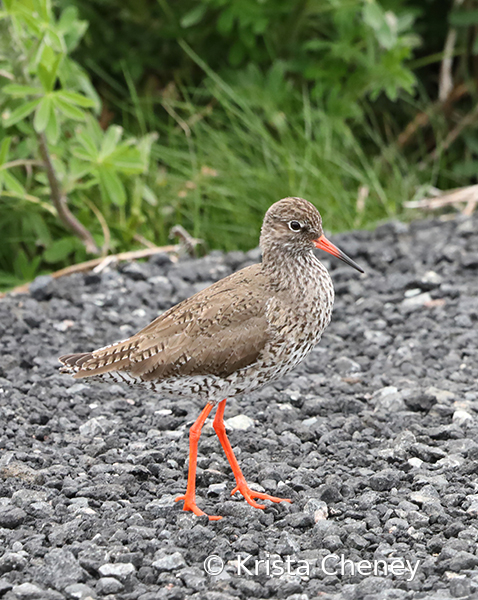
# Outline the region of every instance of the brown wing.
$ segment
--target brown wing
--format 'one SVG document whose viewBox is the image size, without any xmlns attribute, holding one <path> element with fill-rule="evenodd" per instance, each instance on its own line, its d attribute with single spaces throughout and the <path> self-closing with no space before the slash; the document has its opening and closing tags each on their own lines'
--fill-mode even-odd
<svg viewBox="0 0 478 600">
<path fill-rule="evenodd" d="M 110 371 L 127 371 L 143 380 L 159 381 L 173 377 L 201 375 L 213 375 L 224 377 L 255 362 L 268 340 L 268 325 L 266 317 L 266 304 L 269 297 L 264 288 L 260 265 L 253 265 L 226 278 L 173 307 L 131 338 L 93 352 L 60 357 L 68 372 L 75 372 L 75 378 L 100 375 Z"/>
</svg>

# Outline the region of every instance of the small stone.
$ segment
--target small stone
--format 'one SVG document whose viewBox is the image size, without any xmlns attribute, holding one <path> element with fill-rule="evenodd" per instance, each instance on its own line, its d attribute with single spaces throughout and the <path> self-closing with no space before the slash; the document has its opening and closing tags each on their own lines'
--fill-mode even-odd
<svg viewBox="0 0 478 600">
<path fill-rule="evenodd" d="M 171 265 L 172 261 L 170 255 L 164 252 L 157 252 L 159 253 L 153 255 L 150 257 L 148 262 L 154 265 L 158 266 Z"/>
<path fill-rule="evenodd" d="M 99 568 L 99 572 L 102 576 L 107 577 L 114 577 L 122 580 L 127 578 L 133 574 L 136 570 L 135 566 L 131 563 L 106 563 Z"/>
<path fill-rule="evenodd" d="M 34 490 L 25 488 L 17 491 L 12 495 L 12 503 L 21 508 L 25 510 L 34 503 L 37 502 L 45 501 L 47 497 L 46 491 Z"/>
<path fill-rule="evenodd" d="M 43 275 L 35 278 L 31 283 L 29 287 L 29 291 L 32 297 L 36 300 L 41 301 L 50 299 L 53 293 L 53 288 L 54 280 L 51 276 L 47 275 Z"/>
<path fill-rule="evenodd" d="M 116 579 L 112 577 L 103 577 L 98 580 L 96 586 L 96 590 L 98 594 L 105 595 L 114 594 L 118 593 L 122 591 L 124 587 L 122 583 Z"/>
<path fill-rule="evenodd" d="M 114 430 L 115 423 L 103 416 L 91 418 L 79 427 L 80 434 L 85 437 L 93 437 L 110 433 Z"/>
<path fill-rule="evenodd" d="M 13 586 L 14 585 L 7 580 L 5 579 L 0 579 L 0 597 L 3 597 L 8 591 L 12 590 Z"/>
<path fill-rule="evenodd" d="M 425 290 L 430 290 L 439 286 L 443 282 L 443 278 L 439 274 L 434 271 L 429 270 L 420 278 L 419 283 L 420 287 Z"/>
<path fill-rule="evenodd" d="M 471 553 L 464 551 L 457 551 L 452 557 L 449 561 L 448 568 L 450 570 L 458 573 L 470 569 L 474 569 L 478 564 L 478 557 Z"/>
<path fill-rule="evenodd" d="M 410 447 L 410 453 L 415 456 L 428 463 L 434 463 L 441 459 L 446 457 L 446 452 L 440 448 L 417 442 Z"/>
<path fill-rule="evenodd" d="M 465 576 L 460 576 L 451 578 L 449 589 L 451 594 L 453 598 L 458 598 L 469 597 L 471 590 L 471 583 L 469 579 Z"/>
<path fill-rule="evenodd" d="M 472 500 L 466 512 L 470 515 L 474 517 L 478 517 L 478 497 L 473 497 L 472 495 Z"/>
<path fill-rule="evenodd" d="M 409 465 L 415 468 L 420 468 L 423 464 L 424 461 L 417 457 L 413 457 L 407 460 Z"/>
<path fill-rule="evenodd" d="M 163 557 L 154 561 L 151 566 L 155 567 L 158 571 L 172 571 L 180 569 L 186 566 L 186 563 L 183 556 L 178 552 L 174 552 L 173 554 Z"/>
<path fill-rule="evenodd" d="M 61 548 L 54 548 L 47 553 L 44 559 L 44 566 L 40 569 L 41 579 L 45 584 L 58 590 L 62 590 L 68 585 L 76 583 L 85 579 L 86 574 L 71 551 Z"/>
<path fill-rule="evenodd" d="M 428 292 L 424 292 L 410 297 L 407 297 L 402 301 L 401 306 L 405 312 L 411 312 L 423 307 L 428 303 L 433 300 Z"/>
<path fill-rule="evenodd" d="M 130 262 L 123 265 L 120 270 L 124 274 L 130 277 L 134 280 L 145 280 L 146 276 L 144 266 L 136 262 Z"/>
<path fill-rule="evenodd" d="M 320 500 L 327 504 L 339 502 L 342 500 L 342 495 L 340 491 L 337 486 L 326 484 L 321 484 L 318 489 L 318 493 Z"/>
<path fill-rule="evenodd" d="M 395 386 L 388 386 L 379 390 L 373 394 L 373 401 L 376 410 L 382 410 L 388 412 L 398 412 L 405 409 L 405 404 L 402 395 Z"/>
<path fill-rule="evenodd" d="M 462 409 L 457 409 L 453 414 L 452 420 L 455 423 L 459 426 L 467 425 L 471 425 L 473 421 L 473 418 L 471 414 L 466 411 Z"/>
<path fill-rule="evenodd" d="M 344 545 L 338 535 L 331 535 L 324 537 L 322 545 L 331 552 L 336 552 L 339 548 L 343 548 Z"/>
<path fill-rule="evenodd" d="M 431 386 L 425 390 L 425 394 L 429 395 L 435 398 L 438 403 L 443 404 L 448 404 L 456 398 L 456 394 L 447 390 L 438 389 L 438 388 Z"/>
<path fill-rule="evenodd" d="M 23 555 L 26 552 L 22 552 L 22 554 L 15 552 L 6 552 L 0 559 L 0 574 L 2 574 L 14 570 L 19 571 L 23 569 L 26 565 L 27 561 Z"/>
<path fill-rule="evenodd" d="M 336 370 L 342 375 L 346 376 L 353 373 L 357 373 L 361 371 L 360 365 L 355 361 L 346 356 L 342 356 L 336 360 L 335 365 Z"/>
<path fill-rule="evenodd" d="M 386 469 L 374 474 L 370 479 L 370 486 L 373 490 L 378 491 L 390 491 L 393 487 L 397 487 L 400 481 L 400 473 L 393 469 Z"/>
<path fill-rule="evenodd" d="M 80 583 L 76 583 L 65 587 L 64 591 L 68 599 L 69 600 L 85 600 L 93 597 L 94 592 L 92 588 L 85 584 Z"/>
<path fill-rule="evenodd" d="M 208 495 L 217 496 L 218 496 L 223 492 L 226 490 L 227 486 L 226 482 L 221 482 L 223 483 L 218 483 L 210 484 L 208 487 Z"/>
<path fill-rule="evenodd" d="M 408 408 L 413 411 L 419 412 L 420 411 L 428 411 L 436 404 L 437 400 L 433 395 L 425 393 L 419 393 L 417 394 L 411 394 L 405 398 L 405 403 Z"/>
<path fill-rule="evenodd" d="M 43 473 L 39 472 L 28 465 L 20 461 L 13 461 L 6 465 L 0 468 L 0 477 L 5 479 L 12 478 L 18 479 L 30 484 L 36 484 L 41 485 L 44 481 L 44 477 Z"/>
<path fill-rule="evenodd" d="M 306 503 L 304 507 L 304 513 L 313 515 L 314 520 L 316 523 L 320 520 L 327 519 L 328 515 L 328 506 L 324 501 L 313 498 L 310 498 Z"/>
<path fill-rule="evenodd" d="M 244 431 L 249 429 L 254 426 L 254 422 L 251 418 L 243 414 L 241 414 L 234 417 L 228 419 L 224 421 L 227 428 Z"/>
<path fill-rule="evenodd" d="M 13 587 L 12 592 L 17 596 L 23 599 L 28 600 L 35 600 L 38 598 L 44 598 L 45 594 L 44 590 L 34 584 L 27 582 Z"/>
<path fill-rule="evenodd" d="M 13 529 L 17 527 L 23 523 L 27 515 L 23 509 L 15 507 L 9 506 L 5 506 L 0 508 L 0 527 L 8 528 L 9 529 Z"/>
</svg>

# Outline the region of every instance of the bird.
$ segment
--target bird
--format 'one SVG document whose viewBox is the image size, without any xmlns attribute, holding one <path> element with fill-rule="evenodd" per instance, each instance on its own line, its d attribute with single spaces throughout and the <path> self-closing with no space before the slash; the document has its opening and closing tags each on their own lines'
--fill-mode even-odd
<svg viewBox="0 0 478 600">
<path fill-rule="evenodd" d="M 62 372 L 72 374 L 76 378 L 93 378 L 141 385 L 155 391 L 165 398 L 196 398 L 207 403 L 189 431 L 189 460 L 186 492 L 175 500 L 184 502 L 182 509 L 203 517 L 206 513 L 196 503 L 196 471 L 199 440 L 202 428 L 211 411 L 216 408 L 213 426 L 237 482 L 230 495 L 240 492 L 249 505 L 259 509 L 266 508 L 258 500 L 276 503 L 292 501 L 253 490 L 249 487 L 237 461 L 226 432 L 224 415 L 227 399 L 252 392 L 285 375 L 301 362 L 319 341 L 330 321 L 334 299 L 334 290 L 330 274 L 314 253 L 318 248 L 338 258 L 363 274 L 362 268 L 326 238 L 323 232 L 321 215 L 312 203 L 297 197 L 287 197 L 272 204 L 265 214 L 260 234 L 261 262 L 244 268 L 220 280 L 167 310 L 139 332 L 127 339 L 93 351 L 61 356 Z M 219 520 L 222 516 L 206 515 L 211 520 Z"/>
</svg>

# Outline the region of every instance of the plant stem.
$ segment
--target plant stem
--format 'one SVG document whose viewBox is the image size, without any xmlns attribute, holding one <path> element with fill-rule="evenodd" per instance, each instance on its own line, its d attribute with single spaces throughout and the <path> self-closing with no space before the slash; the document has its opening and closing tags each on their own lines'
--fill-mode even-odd
<svg viewBox="0 0 478 600">
<path fill-rule="evenodd" d="M 44 162 L 51 191 L 51 199 L 63 224 L 75 234 L 84 244 L 87 252 L 91 254 L 99 254 L 100 252 L 91 234 L 76 218 L 69 210 L 66 197 L 61 190 L 60 186 L 50 155 L 45 135 L 42 132 L 38 137 L 40 153 Z"/>
</svg>

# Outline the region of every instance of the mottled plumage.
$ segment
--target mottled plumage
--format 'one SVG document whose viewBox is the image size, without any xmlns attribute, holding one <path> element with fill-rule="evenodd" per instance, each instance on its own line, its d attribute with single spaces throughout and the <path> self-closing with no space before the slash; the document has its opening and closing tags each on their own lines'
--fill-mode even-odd
<svg viewBox="0 0 478 600">
<path fill-rule="evenodd" d="M 332 282 L 327 271 L 314 254 L 314 246 L 321 247 L 359 269 L 353 262 L 323 237 L 321 216 L 313 205 L 301 198 L 286 198 L 272 205 L 265 215 L 260 241 L 263 252 L 262 263 L 247 267 L 221 280 L 168 310 L 149 325 L 130 338 L 92 352 L 62 356 L 63 372 L 73 373 L 75 378 L 88 377 L 109 378 L 150 387 L 163 396 L 200 398 L 212 406 L 228 397 L 249 392 L 287 373 L 303 359 L 319 340 L 330 321 L 334 297 Z"/>
</svg>

